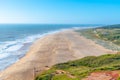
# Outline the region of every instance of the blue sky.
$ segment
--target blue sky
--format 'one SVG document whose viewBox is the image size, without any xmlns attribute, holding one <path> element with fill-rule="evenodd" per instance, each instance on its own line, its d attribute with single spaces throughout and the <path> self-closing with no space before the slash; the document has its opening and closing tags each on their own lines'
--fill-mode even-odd
<svg viewBox="0 0 120 80">
<path fill-rule="evenodd" d="M 0 0 L 0 23 L 32 23 L 49 24 L 116 24 L 120 23 L 120 0 Z"/>
</svg>

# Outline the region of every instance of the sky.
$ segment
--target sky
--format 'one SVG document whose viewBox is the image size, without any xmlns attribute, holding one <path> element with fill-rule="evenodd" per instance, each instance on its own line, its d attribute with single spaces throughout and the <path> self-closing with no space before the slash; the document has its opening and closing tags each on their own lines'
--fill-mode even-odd
<svg viewBox="0 0 120 80">
<path fill-rule="evenodd" d="M 120 22 L 120 0 L 0 0 L 0 23 L 22 23 L 45 24 L 119 24 Z"/>
</svg>

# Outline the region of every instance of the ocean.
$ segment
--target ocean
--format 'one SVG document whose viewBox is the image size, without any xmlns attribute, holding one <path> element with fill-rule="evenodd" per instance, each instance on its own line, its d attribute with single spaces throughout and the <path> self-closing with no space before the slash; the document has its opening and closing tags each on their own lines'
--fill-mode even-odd
<svg viewBox="0 0 120 80">
<path fill-rule="evenodd" d="M 55 33 L 60 31 L 61 30 L 73 28 L 79 28 L 94 27 L 99 25 L 75 25 L 59 24 L 54 25 L 56 24 L 0 24 L 0 66 L 1 64 L 0 69 L 1 72 L 3 70 L 14 63 L 24 56 L 29 49 L 29 48 L 35 40 L 36 40 L 46 35 Z"/>
</svg>

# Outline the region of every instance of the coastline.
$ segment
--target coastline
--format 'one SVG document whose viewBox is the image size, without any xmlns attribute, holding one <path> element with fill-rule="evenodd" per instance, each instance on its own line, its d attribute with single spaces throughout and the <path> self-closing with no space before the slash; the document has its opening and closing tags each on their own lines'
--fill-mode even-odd
<svg viewBox="0 0 120 80">
<path fill-rule="evenodd" d="M 60 30 L 62 29 L 58 30 L 52 31 L 49 31 L 44 33 L 40 33 L 35 35 L 35 34 L 27 36 L 22 39 L 17 39 L 13 41 L 7 41 L 2 43 L 7 43 L 1 46 L 0 44 L 0 47 L 5 51 L 1 53 L 10 53 L 7 55 L 8 54 L 4 54 L 0 56 L 1 62 L 4 62 L 0 64 L 2 64 L 2 66 L 0 68 L 0 72 L 5 70 L 7 68 L 15 63 L 25 56 L 32 44 L 34 44 L 34 42 L 41 38 L 46 36 L 49 35 L 57 33 L 65 29 Z M 8 60 L 8 61 L 5 60 L 9 59 Z M 6 64 L 4 63 L 7 62 Z M 5 58 L 7 59 L 4 59 Z"/>
<path fill-rule="evenodd" d="M 34 80 L 34 75 L 35 77 L 34 70 L 35 69 L 37 69 L 38 72 L 45 71 L 43 70 L 47 69 L 53 65 L 57 63 L 59 63 L 66 62 L 66 61 L 78 59 L 87 56 L 96 56 L 109 53 L 113 53 L 113 51 L 106 49 L 103 47 L 97 44 L 96 44 L 92 41 L 80 35 L 72 30 L 64 30 L 66 31 L 62 31 L 54 34 L 45 35 L 47 36 L 41 38 L 34 42 L 32 46 L 31 46 L 29 51 L 28 51 L 26 55 L 17 62 L 11 66 L 4 70 L 0 73 L 0 78 L 4 80 Z"/>
</svg>

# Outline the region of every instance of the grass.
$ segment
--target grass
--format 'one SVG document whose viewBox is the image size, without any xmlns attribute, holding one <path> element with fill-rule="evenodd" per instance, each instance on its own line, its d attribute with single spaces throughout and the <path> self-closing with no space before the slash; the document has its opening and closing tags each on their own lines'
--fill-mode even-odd
<svg viewBox="0 0 120 80">
<path fill-rule="evenodd" d="M 99 71 L 104 71 L 109 70 L 107 71 L 116 70 L 120 70 L 120 54 L 106 54 L 108 55 L 97 56 L 99 57 L 91 56 L 85 57 L 81 59 L 73 61 L 71 61 L 64 63 L 54 65 L 51 69 L 48 70 L 37 76 L 35 80 L 80 80 L 88 75 L 92 72 Z M 66 73 L 62 73 L 58 74 L 56 72 L 57 70 L 61 70 L 65 72 Z M 75 78 L 72 78 L 68 75 L 71 75 Z"/>
<path fill-rule="evenodd" d="M 73 79 L 64 74 L 60 75 L 57 75 L 52 78 L 52 80 L 79 80 L 74 78 L 75 79 Z"/>
</svg>

